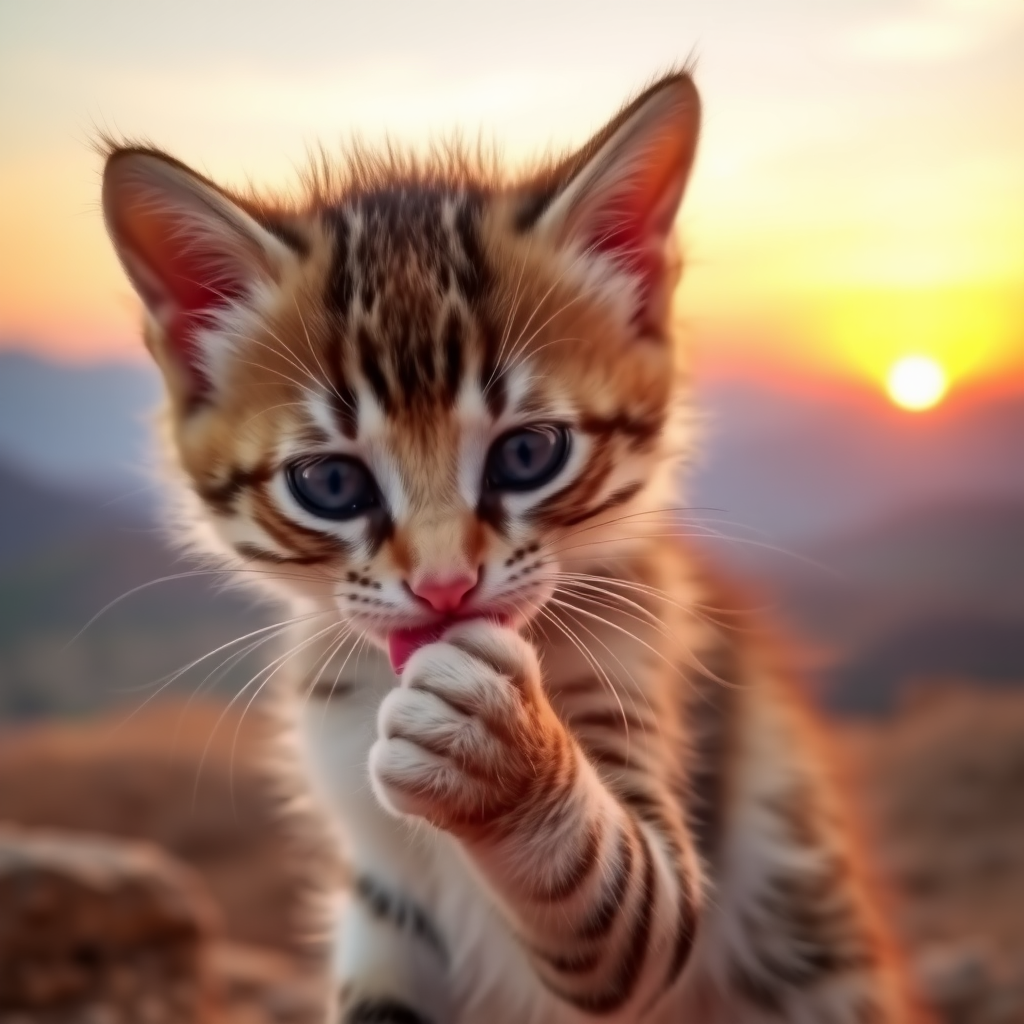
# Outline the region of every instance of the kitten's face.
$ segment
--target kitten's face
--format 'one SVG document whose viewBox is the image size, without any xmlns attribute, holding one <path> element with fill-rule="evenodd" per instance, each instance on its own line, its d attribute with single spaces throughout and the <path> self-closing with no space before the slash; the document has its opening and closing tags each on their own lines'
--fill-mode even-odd
<svg viewBox="0 0 1024 1024">
<path fill-rule="evenodd" d="M 456 174 L 449 180 L 382 173 L 286 213 L 229 196 L 161 155 L 139 150 L 118 150 L 108 160 L 104 196 L 108 223 L 126 268 L 150 313 L 146 338 L 167 379 L 176 453 L 220 550 L 297 594 L 328 603 L 390 651 L 395 667 L 454 617 L 488 616 L 519 624 L 541 609 L 562 577 L 611 538 L 640 536 L 622 517 L 660 506 L 669 463 L 668 430 L 676 371 L 665 319 L 675 272 L 669 229 L 693 155 L 698 106 L 687 77 L 661 82 L 635 103 L 582 155 L 553 170 L 543 185 L 483 185 Z"/>
</svg>

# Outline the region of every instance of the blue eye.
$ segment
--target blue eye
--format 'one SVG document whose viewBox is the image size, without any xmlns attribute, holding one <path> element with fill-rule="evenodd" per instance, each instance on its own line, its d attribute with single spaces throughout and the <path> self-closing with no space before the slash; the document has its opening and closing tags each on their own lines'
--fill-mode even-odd
<svg viewBox="0 0 1024 1024">
<path fill-rule="evenodd" d="M 285 472 L 290 491 L 301 506 L 307 511 L 322 518 L 334 520 L 345 520 L 357 517 L 379 504 L 379 496 L 374 480 L 368 469 L 358 460 L 340 456 L 329 456 L 314 460 L 300 460 L 287 466 Z"/>
<path fill-rule="evenodd" d="M 569 452 L 569 434 L 565 427 L 554 425 L 537 425 L 516 430 L 498 439 L 492 446 L 487 458 L 485 484 L 493 490 L 524 491 L 536 489 L 551 481 L 564 466 Z"/>
</svg>

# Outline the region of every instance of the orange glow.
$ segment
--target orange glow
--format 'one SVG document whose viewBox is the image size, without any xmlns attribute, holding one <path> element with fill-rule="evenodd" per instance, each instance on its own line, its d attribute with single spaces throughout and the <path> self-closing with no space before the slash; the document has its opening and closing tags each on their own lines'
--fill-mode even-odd
<svg viewBox="0 0 1024 1024">
<path fill-rule="evenodd" d="M 942 367 L 951 385 L 1019 377 L 1024 366 L 1024 137 L 1004 129 L 1015 121 L 1024 65 L 995 60 L 1010 31 L 1024 31 L 1024 7 L 1010 0 L 935 4 L 891 21 L 850 0 L 808 28 L 812 0 L 797 0 L 787 17 L 747 0 L 747 16 L 787 44 L 761 47 L 754 65 L 733 20 L 711 3 L 688 9 L 682 34 L 667 30 L 610 64 L 600 53 L 623 54 L 618 22 L 595 18 L 593 44 L 549 67 L 526 60 L 476 66 L 460 59 L 475 47 L 432 20 L 409 20 L 407 41 L 382 8 L 366 7 L 367 27 L 352 37 L 344 8 L 321 0 L 303 0 L 298 6 L 320 26 L 314 35 L 295 26 L 295 46 L 280 45 L 281 26 L 207 12 L 233 46 L 227 53 L 215 32 L 193 40 L 188 20 L 114 19 L 102 32 L 103 52 L 80 42 L 95 25 L 84 10 L 56 21 L 31 4 L 0 35 L 0 71 L 17 101 L 0 111 L 0 239 L 0 347 L 26 347 L 67 360 L 144 353 L 138 339 L 139 308 L 105 236 L 98 206 L 100 161 L 88 143 L 100 128 L 151 139 L 224 184 L 288 187 L 307 148 L 321 139 L 330 150 L 354 134 L 373 144 L 388 135 L 418 148 L 461 125 L 470 141 L 482 125 L 485 141 L 500 141 L 511 164 L 546 148 L 583 142 L 641 82 L 697 42 L 703 56 L 695 74 L 708 112 L 698 160 L 679 223 L 687 271 L 677 304 L 684 335 L 708 359 L 836 378 L 880 388 L 894 363 L 908 353 L 926 354 Z M 581 2 L 553 10 L 551 32 L 576 31 Z M 180 61 L 184 41 L 203 50 L 186 69 Z M 931 88 L 908 87 L 927 66 Z M 640 8 L 664 17 L 654 0 L 640 0 Z M 955 56 L 958 74 L 937 73 Z"/>
<path fill-rule="evenodd" d="M 857 375 L 878 381 L 884 378 L 895 361 L 909 352 L 927 354 L 953 380 L 1005 373 L 1020 357 L 1020 340 L 1024 333 L 1024 307 L 1021 287 L 953 282 L 926 287 L 859 290 L 836 302 L 827 317 L 837 342 L 836 355 Z"/>
<path fill-rule="evenodd" d="M 908 411 L 923 411 L 934 407 L 943 399 L 948 388 L 947 376 L 939 363 L 927 356 L 911 355 L 899 359 L 890 369 L 886 382 L 890 398 L 896 405 Z"/>
</svg>

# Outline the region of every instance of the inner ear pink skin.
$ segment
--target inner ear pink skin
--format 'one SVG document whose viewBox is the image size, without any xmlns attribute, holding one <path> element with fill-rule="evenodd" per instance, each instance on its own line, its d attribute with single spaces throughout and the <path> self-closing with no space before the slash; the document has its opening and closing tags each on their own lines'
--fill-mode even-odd
<svg viewBox="0 0 1024 1024">
<path fill-rule="evenodd" d="M 644 249 L 641 244 L 648 241 L 642 233 L 632 233 L 624 227 L 593 246 L 596 251 L 608 253 L 638 281 L 638 299 L 637 308 L 633 315 L 633 326 L 650 329 L 656 321 L 650 314 L 650 302 L 665 271 L 665 260 L 662 251 L 649 245 Z"/>
<path fill-rule="evenodd" d="M 233 273 L 230 264 L 222 255 L 203 246 L 202 239 L 193 240 L 190 245 L 172 244 L 181 229 L 169 216 L 154 212 L 135 216 L 125 230 L 126 248 L 135 252 L 154 280 L 142 282 L 142 290 L 147 291 L 150 308 L 163 308 L 165 312 L 164 330 L 177 356 L 193 377 L 199 390 L 209 387 L 202 371 L 195 340 L 197 332 L 210 324 L 213 312 L 239 298 L 244 292 L 246 282 L 240 270 Z"/>
<path fill-rule="evenodd" d="M 126 152 L 110 157 L 104 179 L 104 212 L 128 274 L 140 296 L 163 330 L 175 356 L 196 382 L 198 391 L 207 387 L 196 342 L 197 331 L 211 324 L 214 312 L 243 297 L 259 268 L 261 258 L 257 241 L 245 238 L 243 228 L 228 222 L 228 214 L 202 200 L 208 193 L 212 201 L 221 202 L 220 193 L 190 172 L 152 154 Z M 223 205 L 228 212 L 232 205 L 225 198 Z"/>
</svg>

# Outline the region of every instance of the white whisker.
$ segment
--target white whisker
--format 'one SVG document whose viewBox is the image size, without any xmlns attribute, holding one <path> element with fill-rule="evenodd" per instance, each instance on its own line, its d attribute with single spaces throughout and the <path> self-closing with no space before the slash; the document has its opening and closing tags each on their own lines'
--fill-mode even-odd
<svg viewBox="0 0 1024 1024">
<path fill-rule="evenodd" d="M 586 662 L 593 666 L 598 675 L 599 680 L 615 699 L 622 717 L 627 747 L 627 752 L 629 747 L 629 729 L 627 717 L 619 695 L 603 667 L 598 660 L 567 625 L 559 619 L 554 611 L 548 607 L 541 609 L 541 614 L 548 618 L 573 644 L 583 656 Z"/>
</svg>

